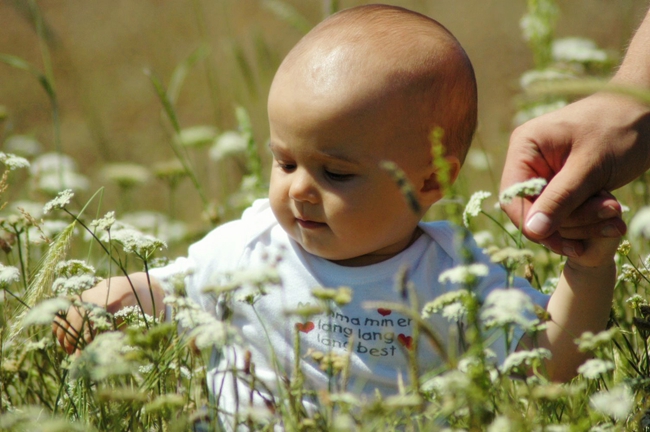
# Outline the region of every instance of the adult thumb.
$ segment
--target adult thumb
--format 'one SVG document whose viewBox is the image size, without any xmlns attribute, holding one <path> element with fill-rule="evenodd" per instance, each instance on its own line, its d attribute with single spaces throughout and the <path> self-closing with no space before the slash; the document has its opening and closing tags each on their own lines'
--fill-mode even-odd
<svg viewBox="0 0 650 432">
<path fill-rule="evenodd" d="M 542 240 L 555 232 L 569 215 L 589 198 L 598 192 L 605 186 L 593 178 L 593 173 L 588 170 L 588 164 L 575 162 L 575 158 L 569 158 L 562 168 L 552 179 L 530 207 L 523 231 L 526 236 L 534 240 Z"/>
</svg>

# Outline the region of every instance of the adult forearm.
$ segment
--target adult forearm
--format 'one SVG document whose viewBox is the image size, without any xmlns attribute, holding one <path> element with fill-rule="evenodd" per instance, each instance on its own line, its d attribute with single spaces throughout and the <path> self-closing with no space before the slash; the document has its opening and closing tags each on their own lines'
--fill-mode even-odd
<svg viewBox="0 0 650 432">
<path fill-rule="evenodd" d="M 625 57 L 612 81 L 619 84 L 632 85 L 646 87 L 650 87 L 650 10 L 649 10 L 630 43 Z"/>
</svg>

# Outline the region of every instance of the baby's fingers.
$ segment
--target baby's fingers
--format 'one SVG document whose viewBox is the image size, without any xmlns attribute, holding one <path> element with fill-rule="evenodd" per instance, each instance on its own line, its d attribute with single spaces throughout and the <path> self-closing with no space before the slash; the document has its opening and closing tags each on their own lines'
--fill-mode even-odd
<svg viewBox="0 0 650 432">
<path fill-rule="evenodd" d="M 584 228 L 581 230 L 573 231 L 572 238 L 583 239 L 597 237 L 615 237 L 625 233 L 626 227 L 620 218 L 622 211 L 620 204 L 612 194 L 606 191 L 602 191 L 598 194 L 593 196 L 587 200 L 570 214 L 561 224 L 561 229 L 578 228 Z M 618 229 L 619 233 L 612 231 L 612 227 Z M 581 232 L 585 234 L 578 234 Z"/>
<path fill-rule="evenodd" d="M 86 344 L 90 342 L 94 337 L 94 332 L 90 323 L 81 316 L 75 307 L 69 309 L 68 314 L 55 317 L 52 326 L 52 330 L 60 345 L 68 354 L 78 351 Z"/>
<path fill-rule="evenodd" d="M 560 235 L 563 239 L 574 240 L 581 240 L 595 238 L 618 238 L 626 233 L 627 227 L 624 221 L 619 217 L 616 217 L 586 225 L 567 227 L 561 227 L 558 231 Z"/>
</svg>

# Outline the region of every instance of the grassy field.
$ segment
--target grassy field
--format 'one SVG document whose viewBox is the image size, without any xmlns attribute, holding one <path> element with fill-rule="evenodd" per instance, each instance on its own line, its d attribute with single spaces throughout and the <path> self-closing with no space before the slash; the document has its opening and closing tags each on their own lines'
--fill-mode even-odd
<svg viewBox="0 0 650 432">
<path fill-rule="evenodd" d="M 199 0 L 178 2 L 66 2 L 19 0 L 0 2 L 0 137 L 4 177 L 0 180 L 0 343 L 0 430 L 207 430 L 218 428 L 216 412 L 205 385 L 206 364 L 213 346 L 228 343 L 227 338 L 207 343 L 202 336 L 228 330 L 222 323 L 206 322 L 189 335 L 178 334 L 179 320 L 201 318 L 182 296 L 169 300 L 176 319 L 164 324 L 135 310 L 119 318 L 94 309 L 88 317 L 96 329 L 106 330 L 78 356 L 67 356 L 54 341 L 48 326 L 57 311 L 75 303 L 79 291 L 95 284 L 100 278 L 150 267 L 183 253 L 187 246 L 217 224 L 236 217 L 255 198 L 265 196 L 268 172 L 266 96 L 273 74 L 282 57 L 309 28 L 336 9 L 366 3 L 358 1 Z M 422 371 L 417 383 L 400 395 L 365 402 L 350 392 L 318 395 L 321 411 L 309 417 L 294 400 L 301 394 L 299 374 L 291 377 L 273 415 L 240 414 L 245 426 L 266 431 L 281 423 L 290 430 L 650 430 L 650 311 L 647 213 L 650 193 L 645 177 L 616 192 L 628 210 L 623 217 L 640 228 L 622 244 L 617 259 L 619 274 L 609 331 L 581 338 L 580 344 L 595 357 L 569 385 L 549 383 L 539 365 L 545 352 L 534 350 L 512 355 L 502 366 L 491 363 L 477 332 L 472 349 L 459 358 L 451 358 L 443 371 Z M 462 225 L 464 214 L 471 231 L 513 274 L 526 275 L 539 290 L 552 291 L 562 260 L 536 245 L 518 242 L 517 231 L 495 207 L 498 181 L 509 133 L 517 122 L 570 102 L 560 94 L 531 97 L 522 83 L 545 79 L 550 69 L 578 78 L 606 78 L 618 62 L 648 3 L 640 0 L 414 1 L 389 2 L 428 14 L 445 24 L 465 47 L 476 68 L 480 101 L 479 130 L 461 180 L 427 217 L 452 219 Z M 457 308 L 471 312 L 479 307 L 474 296 L 462 294 L 438 301 L 438 309 Z M 323 357 L 320 361 L 335 374 L 345 374 L 345 358 Z M 540 20 L 548 33 L 530 36 L 530 28 L 520 24 L 523 16 Z M 471 195 L 480 190 L 492 192 L 479 209 L 465 209 Z M 324 308 L 346 296 L 327 291 L 319 295 Z M 535 375 L 515 381 L 510 376 L 532 366 Z M 114 331 L 118 322 L 126 322 L 126 331 Z M 75 196 L 57 195 L 69 187 Z M 122 222 L 146 234 L 130 232 Z M 111 238 L 104 227 L 112 223 Z"/>
</svg>

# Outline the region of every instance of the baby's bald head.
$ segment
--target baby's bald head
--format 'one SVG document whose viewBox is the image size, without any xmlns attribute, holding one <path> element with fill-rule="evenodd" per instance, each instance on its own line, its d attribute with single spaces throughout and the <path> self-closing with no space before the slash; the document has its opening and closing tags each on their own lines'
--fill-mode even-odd
<svg viewBox="0 0 650 432">
<path fill-rule="evenodd" d="M 318 25 L 295 46 L 283 61 L 274 80 L 269 97 L 269 111 L 277 100 L 292 104 L 298 109 L 304 104 L 306 109 L 318 110 L 318 119 L 323 118 L 323 113 L 331 112 L 333 121 L 347 115 L 380 123 L 391 123 L 392 142 L 410 151 L 419 148 L 404 145 L 417 143 L 424 149 L 429 149 L 429 136 L 434 127 L 439 126 L 444 130 L 443 142 L 449 155 L 455 155 L 462 163 L 470 145 L 476 125 L 477 97 L 475 78 L 470 61 L 459 43 L 442 25 L 427 17 L 402 8 L 382 5 L 368 5 L 345 10 L 333 15 Z M 378 117 L 363 114 L 378 111 L 384 113 Z"/>
</svg>

